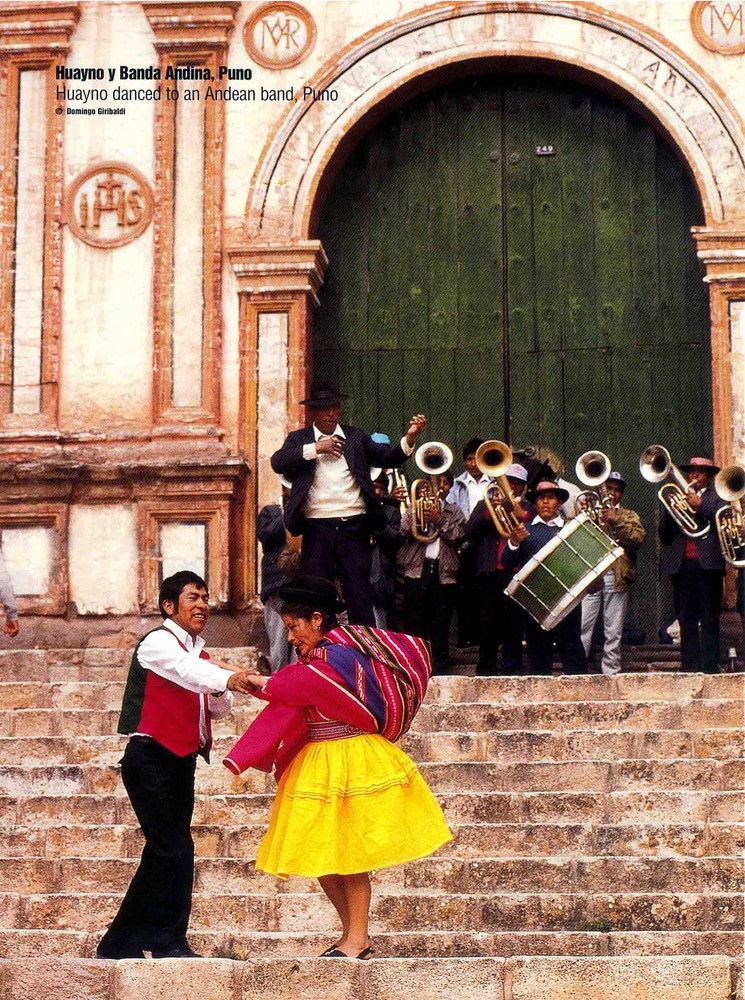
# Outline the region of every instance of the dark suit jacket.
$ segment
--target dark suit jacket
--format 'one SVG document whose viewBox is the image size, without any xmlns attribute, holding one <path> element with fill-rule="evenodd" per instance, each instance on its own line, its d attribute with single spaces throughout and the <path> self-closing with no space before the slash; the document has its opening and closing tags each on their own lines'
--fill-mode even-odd
<svg viewBox="0 0 745 1000">
<path fill-rule="evenodd" d="M 523 566 L 547 544 L 561 529 L 542 521 L 538 524 L 526 524 L 529 535 L 520 545 L 517 550 L 512 550 L 508 544 L 503 551 L 502 560 L 505 567 L 516 571 Z"/>
<path fill-rule="evenodd" d="M 341 425 L 345 435 L 344 455 L 353 477 L 360 490 L 371 521 L 371 530 L 385 527 L 385 517 L 380 499 L 376 496 L 370 474 L 370 467 L 393 468 L 400 466 L 407 458 L 399 443 L 390 446 L 374 442 L 366 432 L 351 426 Z M 293 535 L 303 534 L 305 520 L 303 506 L 315 476 L 316 460 L 306 461 L 303 457 L 303 445 L 316 443 L 312 426 L 289 433 L 282 447 L 270 457 L 272 469 L 290 481 L 292 488 L 285 505 L 285 525 Z"/>
<path fill-rule="evenodd" d="M 477 576 L 495 571 L 497 566 L 500 545 L 503 540 L 497 531 L 491 516 L 487 509 L 485 501 L 481 500 L 476 505 L 466 525 L 465 538 L 475 544 L 476 548 L 475 563 Z M 528 524 L 535 516 L 535 507 L 528 501 L 521 498 L 521 506 L 528 514 Z M 504 566 L 504 550 L 508 547 L 505 539 L 502 548 L 502 562 Z"/>
<path fill-rule="evenodd" d="M 701 528 L 706 524 L 710 526 L 709 534 L 704 538 L 695 540 L 698 561 L 703 570 L 724 572 L 725 561 L 722 555 L 714 518 L 717 510 L 725 505 L 725 501 L 720 498 L 712 484 L 708 486 L 702 495 L 702 503 L 696 514 L 696 520 Z M 672 577 L 681 572 L 687 538 L 664 507 L 659 529 L 659 536 L 663 544 L 671 546 L 668 568 L 668 575 Z"/>
</svg>

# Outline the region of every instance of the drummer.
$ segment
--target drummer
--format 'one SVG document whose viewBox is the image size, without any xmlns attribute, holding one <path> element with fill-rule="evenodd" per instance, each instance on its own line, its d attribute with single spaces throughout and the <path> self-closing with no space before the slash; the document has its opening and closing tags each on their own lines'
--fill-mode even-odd
<svg viewBox="0 0 745 1000">
<path fill-rule="evenodd" d="M 564 526 L 565 522 L 559 508 L 569 500 L 569 493 L 555 482 L 545 479 L 527 494 L 527 499 L 533 503 L 537 513 L 530 523 L 518 525 L 510 536 L 502 558 L 505 568 L 517 570 L 540 551 Z M 529 673 L 540 675 L 551 675 L 554 643 L 558 641 L 564 674 L 586 674 L 586 659 L 581 641 L 581 606 L 578 606 L 553 629 L 545 632 L 531 616 L 526 616 L 526 648 Z"/>
</svg>

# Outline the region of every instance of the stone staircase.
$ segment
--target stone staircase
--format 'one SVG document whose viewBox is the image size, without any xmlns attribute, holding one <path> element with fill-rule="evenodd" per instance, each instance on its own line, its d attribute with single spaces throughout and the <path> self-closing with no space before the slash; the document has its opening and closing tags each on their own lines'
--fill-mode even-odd
<svg viewBox="0 0 745 1000">
<path fill-rule="evenodd" d="M 461 1000 L 726 1000 L 741 995 L 739 957 L 742 951 L 745 823 L 743 705 L 744 677 L 651 673 L 571 678 L 436 678 L 405 745 L 442 803 L 456 838 L 434 857 L 376 874 L 372 916 L 376 961 L 360 963 L 314 959 L 335 937 L 332 909 L 311 879 L 276 880 L 255 871 L 252 859 L 268 818 L 273 780 L 256 772 L 234 778 L 218 761 L 260 706 L 241 699 L 232 718 L 220 723 L 212 767 L 198 766 L 194 831 L 198 858 L 190 941 L 210 961 L 93 962 L 94 949 L 135 869 L 143 842 L 115 767 L 125 742 L 114 733 L 129 654 L 125 650 L 66 650 L 0 651 L 0 999 L 27 1000 L 228 1000 L 450 998 Z M 237 663 L 252 659 L 249 650 L 225 649 L 215 654 Z"/>
</svg>

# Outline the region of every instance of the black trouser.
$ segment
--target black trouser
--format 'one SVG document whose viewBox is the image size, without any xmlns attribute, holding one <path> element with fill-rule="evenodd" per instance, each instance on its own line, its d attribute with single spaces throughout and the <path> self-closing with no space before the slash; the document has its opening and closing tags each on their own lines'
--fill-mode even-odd
<svg viewBox="0 0 745 1000">
<path fill-rule="evenodd" d="M 422 575 L 419 579 L 404 578 L 404 631 L 428 639 L 432 646 L 433 674 L 446 673 L 450 665 L 449 652 L 449 633 L 457 596 L 457 586 L 453 584 L 439 584 L 439 560 L 425 560 Z"/>
<path fill-rule="evenodd" d="M 697 559 L 684 559 L 680 572 L 672 578 L 675 591 L 681 631 L 681 662 L 683 671 L 702 671 L 708 673 L 717 673 L 719 668 L 720 620 L 723 580 L 723 572 L 703 570 Z"/>
<path fill-rule="evenodd" d="M 476 575 L 476 555 L 477 547 L 473 545 L 466 545 L 461 552 L 459 564 L 457 586 L 457 645 L 462 648 L 477 644 L 479 631 L 478 622 L 478 581 Z"/>
<path fill-rule="evenodd" d="M 349 518 L 307 519 L 303 531 L 300 567 L 303 574 L 323 577 L 332 581 L 337 577 L 341 583 L 350 624 L 375 625 L 371 579 L 371 561 L 372 557 L 369 522 L 365 514 Z"/>
<path fill-rule="evenodd" d="M 581 603 L 553 629 L 546 633 L 531 616 L 526 616 L 526 645 L 529 673 L 548 676 L 552 673 L 553 643 L 558 640 L 561 662 L 565 674 L 579 674 L 586 673 L 586 658 L 581 641 Z"/>
<path fill-rule="evenodd" d="M 144 949 L 155 953 L 188 948 L 186 933 L 190 914 L 194 871 L 194 846 L 190 829 L 194 803 L 195 753 L 179 758 L 152 739 L 134 736 L 130 739 L 122 760 L 122 780 L 146 839 L 140 863 L 117 914 L 99 945 L 98 953 L 102 958 L 134 955 Z"/>
<path fill-rule="evenodd" d="M 504 569 L 477 576 L 479 623 L 479 656 L 476 675 L 493 675 L 500 673 L 507 675 L 516 675 L 522 672 L 522 640 L 525 629 L 525 613 L 519 605 L 504 593 L 505 588 L 512 578 L 512 574 Z M 497 668 L 497 655 L 500 644 L 502 648 L 501 670 Z"/>
</svg>

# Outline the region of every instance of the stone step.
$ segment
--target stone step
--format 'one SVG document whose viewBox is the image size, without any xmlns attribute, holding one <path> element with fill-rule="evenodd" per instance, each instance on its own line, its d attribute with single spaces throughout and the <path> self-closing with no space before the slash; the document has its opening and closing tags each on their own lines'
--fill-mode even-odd
<svg viewBox="0 0 745 1000">
<path fill-rule="evenodd" d="M 745 823 L 591 823 L 479 823 L 452 824 L 453 841 L 440 848 L 437 857 L 481 858 L 486 857 L 553 857 L 559 854 L 569 858 L 589 856 L 677 857 L 696 858 L 711 856 L 738 857 L 745 849 Z M 95 858 L 139 858 L 144 843 L 141 832 L 134 827 L 119 825 L 107 826 L 67 824 L 56 828 L 38 829 L 17 827 L 11 830 L 0 830 L 0 857 Z M 197 826 L 193 828 L 196 854 L 201 857 L 219 858 L 224 857 L 252 860 L 266 827 L 258 823 L 246 826 Z"/>
<path fill-rule="evenodd" d="M 386 892 L 383 886 L 374 893 L 371 911 L 371 935 L 385 929 L 434 931 L 439 929 L 483 931 L 496 930 L 580 930 L 588 923 L 603 922 L 618 930 L 705 930 L 738 931 L 743 925 L 743 896 L 738 893 L 694 893 L 642 892 L 584 893 L 524 892 L 476 894 L 453 894 L 421 890 L 404 894 Z M 269 894 L 194 894 L 190 927 L 230 932 L 273 930 L 335 933 L 338 923 L 337 915 L 322 892 Z M 0 927 L 21 929 L 68 928 L 93 932 L 108 925 L 121 904 L 121 895 L 109 892 L 97 893 L 21 894 L 4 892 L 0 894 Z"/>
<path fill-rule="evenodd" d="M 685 790 L 737 791 L 745 787 L 745 762 L 741 759 L 683 759 L 666 760 L 568 761 L 564 763 L 548 761 L 500 763 L 496 761 L 425 762 L 420 765 L 422 775 L 436 794 L 471 791 L 538 792 L 543 791 L 601 793 L 616 791 Z M 54 764 L 15 764 L 0 765 L 0 795 L 22 797 L 56 794 L 111 794 L 121 790 L 120 770 L 114 763 Z M 234 776 L 218 763 L 208 766 L 200 762 L 197 768 L 196 788 L 198 793 L 216 795 L 268 792 L 274 790 L 274 780 L 271 776 L 252 770 L 241 776 Z"/>
<path fill-rule="evenodd" d="M 449 822 L 457 824 L 479 822 L 577 822 L 581 820 L 611 823 L 640 823 L 650 819 L 660 822 L 674 822 L 682 816 L 688 821 L 738 822 L 745 819 L 745 793 L 736 791 L 677 791 L 656 790 L 644 792 L 626 791 L 601 793 L 565 792 L 482 792 L 444 793 L 438 796 Z M 0 829 L 18 826 L 41 829 L 67 824 L 138 826 L 138 822 L 126 796 L 121 793 L 116 795 L 46 795 L 23 798 L 0 796 Z M 274 797 L 269 793 L 226 796 L 196 796 L 193 826 L 265 823 Z"/>
<path fill-rule="evenodd" d="M 394 888 L 401 894 L 435 889 L 449 894 L 536 891 L 590 893 L 613 891 L 620 886 L 633 886 L 637 892 L 736 892 L 745 888 L 745 869 L 739 857 L 672 858 L 600 857 L 561 857 L 527 858 L 520 856 L 470 859 L 433 857 L 374 873 L 373 883 L 389 892 Z M 86 858 L 0 857 L 4 892 L 45 894 L 78 891 L 82 893 L 98 892 L 103 886 L 110 893 L 125 892 L 140 860 L 135 858 Z M 256 870 L 252 862 L 233 858 L 200 858 L 196 858 L 195 887 L 196 892 L 237 895 L 260 892 L 272 896 L 317 890 L 316 879 L 296 877 L 281 880 Z"/>
<path fill-rule="evenodd" d="M 194 963 L 177 960 L 101 962 L 79 959 L 41 958 L 29 961 L 5 960 L 0 965 L 3 1000 L 21 997 L 83 997 L 87 1000 L 142 1000 L 153 996 L 165 1000 L 234 1000 L 235 996 L 258 1000 L 288 1000 L 306 996 L 319 1000 L 359 997 L 376 1000 L 412 995 L 433 1000 L 474 1000 L 557 1000 L 564 997 L 576 1000 L 674 1000 L 730 1000 L 733 970 L 731 961 L 724 955 L 652 957 L 635 955 L 618 957 L 557 957 L 541 956 L 458 958 L 387 959 L 364 962 L 318 959 L 266 958 L 243 962 L 213 959 Z"/>
</svg>

